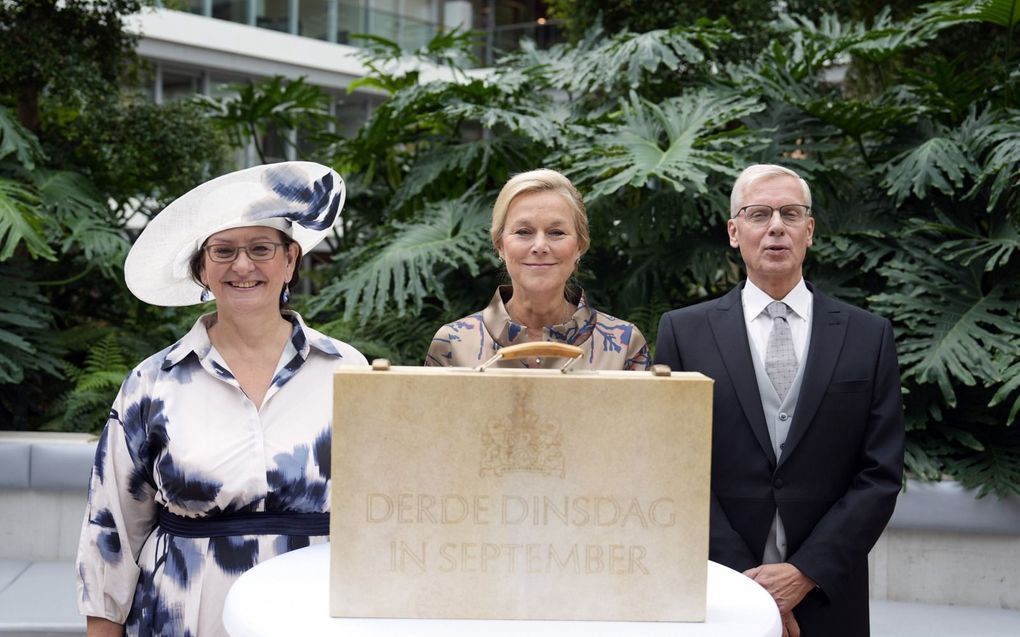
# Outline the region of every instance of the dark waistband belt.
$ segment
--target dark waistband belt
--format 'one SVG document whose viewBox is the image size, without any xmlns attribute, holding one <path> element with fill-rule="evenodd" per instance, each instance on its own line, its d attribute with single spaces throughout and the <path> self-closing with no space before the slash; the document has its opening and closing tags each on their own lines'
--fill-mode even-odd
<svg viewBox="0 0 1020 637">
<path fill-rule="evenodd" d="M 297 535 L 316 536 L 329 534 L 329 513 L 249 512 L 220 514 L 208 517 L 197 518 L 178 516 L 161 507 L 158 514 L 158 525 L 166 532 L 176 536 L 193 538 L 244 535 Z"/>
</svg>

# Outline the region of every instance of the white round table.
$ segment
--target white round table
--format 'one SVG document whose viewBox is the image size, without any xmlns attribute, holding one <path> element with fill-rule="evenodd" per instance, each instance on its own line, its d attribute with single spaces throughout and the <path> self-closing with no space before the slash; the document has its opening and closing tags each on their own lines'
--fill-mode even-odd
<svg viewBox="0 0 1020 637">
<path fill-rule="evenodd" d="M 498 637 L 582 635 L 596 637 L 779 637 L 782 631 L 777 606 L 764 589 L 738 572 L 712 562 L 708 562 L 706 622 L 701 623 L 640 622 L 393 619 L 363 619 L 331 618 L 329 612 L 329 544 L 319 544 L 282 555 L 256 566 L 240 577 L 227 594 L 223 618 L 224 624 L 231 637 L 322 637 L 333 636 L 356 637 L 475 637 L 479 635 Z"/>
</svg>

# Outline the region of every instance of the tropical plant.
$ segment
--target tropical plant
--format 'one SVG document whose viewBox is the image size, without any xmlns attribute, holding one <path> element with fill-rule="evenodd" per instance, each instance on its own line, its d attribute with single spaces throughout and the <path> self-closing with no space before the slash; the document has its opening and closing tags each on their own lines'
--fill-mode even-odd
<svg viewBox="0 0 1020 637">
<path fill-rule="evenodd" d="M 74 385 L 50 409 L 58 417 L 45 428 L 66 431 L 79 431 L 97 433 L 106 422 L 112 401 L 130 369 L 123 350 L 117 342 L 116 334 L 110 333 L 89 349 L 84 366 L 80 368 L 70 363 L 64 362 L 64 375 Z"/>
<path fill-rule="evenodd" d="M 637 321 L 651 338 L 660 311 L 722 293 L 741 278 L 739 264 L 725 237 L 728 190 L 736 171 L 750 162 L 778 162 L 798 169 L 812 184 L 819 230 L 807 274 L 822 289 L 892 318 L 897 330 L 909 429 L 907 464 L 914 475 L 932 478 L 948 473 L 967 485 L 1002 494 L 1020 492 L 1020 435 L 1012 425 L 1020 411 L 1020 283 L 1017 235 L 1020 169 L 1019 117 L 1011 102 L 1017 85 L 1014 3 L 952 1 L 872 13 L 858 19 L 832 14 L 786 14 L 760 26 L 772 36 L 755 57 L 735 62 L 727 45 L 743 36 L 720 21 L 641 33 L 593 31 L 573 44 L 542 50 L 526 45 L 482 75 L 450 70 L 447 80 L 426 82 L 379 62 L 367 82 L 392 93 L 354 137 L 333 139 L 318 157 L 340 168 L 353 192 L 332 280 L 325 269 L 313 275 L 324 286 L 306 307 L 309 314 L 350 338 L 374 334 L 365 340 L 403 363 L 418 363 L 435 326 L 485 302 L 498 279 L 478 202 L 489 202 L 511 172 L 547 165 L 565 171 L 587 196 L 593 243 L 577 278 L 596 304 Z M 959 49 L 959 40 L 981 33 L 980 57 Z M 395 349 L 385 345 L 403 319 L 405 333 L 417 333 L 417 348 L 405 334 Z M 388 61 L 398 57 L 392 47 L 377 43 Z"/>
<path fill-rule="evenodd" d="M 251 142 L 261 163 L 268 162 L 262 141 L 270 131 L 313 130 L 326 126 L 331 119 L 329 114 L 326 94 L 318 87 L 307 84 L 303 77 L 290 81 L 277 75 L 265 81 L 228 85 L 225 89 L 230 95 L 218 98 L 202 95 L 194 96 L 195 103 L 203 107 L 213 122 L 226 132 L 232 145 L 243 148 Z M 297 142 L 284 134 L 281 138 L 286 145 L 297 148 Z"/>
<path fill-rule="evenodd" d="M 131 360 L 138 360 L 165 345 L 167 330 L 180 330 L 173 314 L 140 306 L 125 290 L 120 269 L 129 243 L 131 216 L 146 218 L 180 193 L 219 171 L 226 148 L 209 123 L 189 104 L 155 105 L 122 87 L 131 83 L 139 62 L 133 51 L 135 36 L 124 30 L 123 18 L 145 3 L 132 0 L 32 0 L 0 3 L 0 286 L 5 291 L 0 310 L 0 428 L 33 429 L 46 423 L 59 396 L 69 389 L 67 371 L 81 365 L 96 342 L 113 330 Z M 102 421 L 74 423 L 74 429 L 87 430 L 101 426 Z"/>
<path fill-rule="evenodd" d="M 597 27 L 576 33 L 576 42 L 541 50 L 528 43 L 484 73 L 465 69 L 474 41 L 470 33 L 446 33 L 416 52 L 375 37 L 364 50 L 368 76 L 357 84 L 388 95 L 352 137 L 320 130 L 314 152 L 301 145 L 295 152 L 332 165 L 343 174 L 350 193 L 331 261 L 303 274 L 311 294 L 297 294 L 296 305 L 312 323 L 376 356 L 407 364 L 420 364 L 432 335 L 441 324 L 483 306 L 502 277 L 487 237 L 487 209 L 509 174 L 545 165 L 567 172 L 586 196 L 593 239 L 577 277 L 594 305 L 635 321 L 652 341 L 661 311 L 721 294 L 742 278 L 740 263 L 725 237 L 729 189 L 736 172 L 753 161 L 793 166 L 811 183 L 818 227 L 806 274 L 820 289 L 889 317 L 896 327 L 908 428 L 907 465 L 913 475 L 932 479 L 947 474 L 986 493 L 1020 493 L 1020 236 L 1020 111 L 1017 106 L 1018 0 L 949 0 L 926 4 L 827 1 L 771 4 L 767 15 L 718 10 L 720 21 L 688 20 L 669 28 L 629 21 L 615 11 L 608 34 Z M 101 276 L 99 286 L 114 311 L 83 321 L 80 307 L 93 291 L 64 283 L 89 268 L 110 272 L 122 210 L 88 204 L 115 181 L 115 172 L 84 171 L 85 182 L 44 157 L 76 157 L 64 144 L 38 139 L 0 111 L 0 256 L 0 283 L 17 288 L 15 308 L 0 319 L 0 378 L 40 379 L 62 371 L 85 383 L 89 361 L 61 365 L 72 340 L 94 343 L 119 325 L 117 344 L 131 361 L 150 339 L 181 330 L 191 317 L 138 304 L 114 281 Z M 277 78 L 203 105 L 239 147 L 273 130 L 322 126 L 321 92 L 301 82 Z M 0 406 L 10 413 L 32 392 L 8 382 Z M 55 268 L 71 254 L 74 274 Z M 74 390 L 87 397 L 93 384 Z M 613 8 L 644 6 L 637 0 Z"/>
</svg>

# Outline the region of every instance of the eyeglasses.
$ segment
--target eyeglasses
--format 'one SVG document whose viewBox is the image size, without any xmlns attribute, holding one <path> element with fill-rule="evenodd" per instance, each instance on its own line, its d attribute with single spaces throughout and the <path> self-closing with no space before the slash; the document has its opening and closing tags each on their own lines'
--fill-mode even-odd
<svg viewBox="0 0 1020 637">
<path fill-rule="evenodd" d="M 810 215 L 810 207 L 802 204 L 789 204 L 774 208 L 767 205 L 755 204 L 742 207 L 735 216 L 743 214 L 746 221 L 753 226 L 765 226 L 771 222 L 774 212 L 778 210 L 782 223 L 787 226 L 798 226 L 804 223 Z"/>
<path fill-rule="evenodd" d="M 240 251 L 244 251 L 247 256 L 251 261 L 260 262 L 270 261 L 275 257 L 278 247 L 285 244 L 270 242 L 257 242 L 246 246 L 233 246 L 222 244 L 218 244 L 202 247 L 212 261 L 218 263 L 231 263 L 235 261 Z"/>
</svg>

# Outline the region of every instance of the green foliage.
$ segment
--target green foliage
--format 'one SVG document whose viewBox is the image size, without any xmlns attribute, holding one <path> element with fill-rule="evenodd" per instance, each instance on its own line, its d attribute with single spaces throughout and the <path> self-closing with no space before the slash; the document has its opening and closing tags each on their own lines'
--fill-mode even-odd
<svg viewBox="0 0 1020 637">
<path fill-rule="evenodd" d="M 1020 22 L 1020 0 L 991 0 L 980 4 L 976 14 L 979 19 L 1012 29 Z"/>
<path fill-rule="evenodd" d="M 741 17 L 733 4 L 722 21 L 676 20 L 677 12 L 698 11 L 697 17 L 722 15 L 695 3 L 656 5 L 656 11 L 639 14 L 639 0 L 607 7 L 604 3 L 563 2 L 587 23 L 572 43 L 541 50 L 527 43 L 484 75 L 466 75 L 458 66 L 431 75 L 448 78 L 423 82 L 421 70 L 394 44 L 377 39 L 365 59 L 372 73 L 362 82 L 391 93 L 355 136 L 333 139 L 322 155 L 342 170 L 356 197 L 346 212 L 340 253 L 332 270 L 315 274 L 324 287 L 307 305 L 309 317 L 370 351 L 403 363 L 418 364 L 437 326 L 484 305 L 498 279 L 486 237 L 484 213 L 454 203 L 465 191 L 490 203 L 509 174 L 544 165 L 569 174 L 586 196 L 593 243 L 577 277 L 596 306 L 636 322 L 652 341 L 661 311 L 723 293 L 741 278 L 739 263 L 726 238 L 728 195 L 734 175 L 749 162 L 781 163 L 797 169 L 812 185 L 818 227 L 807 275 L 824 290 L 890 317 L 897 331 L 908 424 L 907 464 L 914 475 L 933 479 L 948 473 L 989 493 L 1017 492 L 1020 436 L 1011 424 L 1020 412 L 1020 242 L 1018 238 L 1019 120 L 1009 101 L 1020 75 L 1002 72 L 1014 58 L 1009 23 L 983 13 L 991 3 L 945 2 L 916 7 L 911 3 L 786 3 L 786 12 L 761 3 Z M 602 8 L 610 34 L 592 28 L 594 6 Z M 982 36 L 979 46 L 960 46 L 976 33 Z M 620 21 L 627 12 L 644 20 Z"/>
<path fill-rule="evenodd" d="M 129 246 L 110 209 L 102 200 L 100 193 L 82 175 L 69 171 L 55 171 L 39 170 L 34 173 L 34 181 L 39 193 L 40 204 L 48 217 L 61 227 L 58 231 L 64 237 L 59 250 L 64 254 L 72 254 L 80 250 L 86 261 L 98 268 L 109 278 L 117 276 L 118 265 L 124 261 Z"/>
<path fill-rule="evenodd" d="M 43 220 L 36 212 L 39 201 L 31 191 L 15 180 L 0 178 L 0 261 L 9 259 L 14 253 L 19 244 L 23 243 L 32 256 L 50 259 L 55 259 L 54 253 L 47 244 L 42 232 Z"/>
<path fill-rule="evenodd" d="M 930 188 L 934 188 L 950 196 L 962 187 L 966 177 L 979 172 L 976 166 L 969 159 L 965 148 L 955 140 L 942 137 L 933 137 L 896 157 L 881 169 L 885 176 L 882 184 L 888 188 L 887 193 L 895 197 L 897 203 L 901 203 L 911 194 L 923 199 Z"/>
<path fill-rule="evenodd" d="M 0 159 L 8 158 L 12 153 L 16 156 L 13 159 L 27 170 L 34 169 L 36 159 L 42 155 L 42 151 L 34 137 L 12 116 L 8 109 L 0 105 Z"/>
<path fill-rule="evenodd" d="M 128 219 L 137 214 L 141 220 L 189 188 L 221 171 L 225 148 L 223 140 L 192 103 L 157 105 L 121 88 L 134 83 L 138 62 L 133 50 L 136 37 L 124 29 L 123 18 L 147 3 L 136 0 L 29 0 L 0 3 L 0 285 L 5 291 L 0 310 L 0 427 L 31 430 L 50 422 L 54 426 L 93 430 L 96 422 L 81 425 L 79 416 L 112 396 L 105 389 L 95 395 L 96 405 L 87 406 L 84 392 L 57 408 L 53 403 L 70 388 L 67 373 L 78 365 L 99 336 L 114 331 L 133 361 L 162 347 L 180 315 L 144 308 L 125 291 L 121 270 L 129 241 Z M 124 365 L 109 373 L 124 375 Z M 68 413 L 50 421 L 63 408 Z"/>
<path fill-rule="evenodd" d="M 110 86 L 116 84 L 131 65 L 135 36 L 123 28 L 123 17 L 138 11 L 144 3 L 138 0 L 19 0 L 0 2 L 0 93 L 3 103 L 14 104 L 20 121 L 27 128 L 37 134 L 49 126 L 49 118 L 72 119 L 86 105 L 110 92 Z"/>
<path fill-rule="evenodd" d="M 59 376 L 60 361 L 56 354 L 51 331 L 54 324 L 53 311 L 46 299 L 20 268 L 6 264 L 0 264 L 0 279 L 6 283 L 5 300 L 0 313 L 0 385 L 22 383 L 28 373 L 41 372 Z M 3 404 L 8 402 L 5 395 L 2 407 L 15 411 L 19 408 L 14 404 Z"/>
<path fill-rule="evenodd" d="M 226 89 L 236 94 L 223 98 L 216 98 L 200 95 L 194 98 L 197 104 L 204 108 L 209 117 L 225 131 L 234 146 L 243 147 L 249 142 L 253 144 L 262 164 L 267 162 L 260 139 L 272 128 L 279 130 L 292 129 L 304 129 L 313 130 L 328 123 L 331 119 L 328 110 L 327 96 L 320 88 L 306 83 L 303 77 L 289 82 L 279 75 L 264 81 L 230 85 Z M 295 147 L 295 142 L 284 136 L 285 143 Z"/>
<path fill-rule="evenodd" d="M 371 73 L 354 81 L 349 86 L 350 91 L 362 88 L 375 88 L 390 93 L 413 86 L 418 82 L 422 65 L 428 68 L 438 66 L 445 67 L 462 79 L 467 78 L 462 69 L 478 64 L 478 60 L 473 51 L 480 45 L 481 34 L 457 27 L 451 30 L 439 32 L 426 44 L 414 51 L 406 51 L 393 41 L 371 34 L 356 34 L 352 36 L 360 48 L 356 55 Z"/>
<path fill-rule="evenodd" d="M 117 392 L 130 369 L 125 360 L 124 353 L 114 333 L 110 333 L 89 349 L 84 366 L 78 367 L 70 363 L 64 363 L 64 374 L 74 386 L 53 405 L 52 412 L 58 416 L 47 428 L 68 431 L 98 433 L 104 425 Z"/>
<path fill-rule="evenodd" d="M 55 427 L 89 429 L 102 415 L 128 364 L 179 335 L 195 314 L 141 306 L 117 280 L 130 201 L 156 202 L 143 215 L 213 173 L 216 141 L 199 109 L 235 147 L 257 143 L 266 132 L 299 129 L 320 143 L 311 157 L 340 169 L 351 193 L 334 244 L 334 260 L 304 274 L 314 294 L 297 296 L 296 305 L 311 323 L 375 356 L 418 365 L 439 325 L 483 307 L 501 277 L 488 236 L 488 209 L 500 187 L 515 172 L 548 165 L 569 174 L 586 197 L 593 241 L 576 277 L 595 306 L 635 322 L 652 342 L 660 312 L 721 294 L 742 278 L 739 258 L 727 242 L 728 195 L 735 173 L 750 162 L 780 163 L 798 170 L 811 184 L 817 229 L 806 276 L 823 290 L 887 316 L 894 322 L 905 392 L 908 467 L 915 476 L 934 479 L 947 474 L 988 494 L 1020 492 L 1020 238 L 1020 114 L 1017 110 L 1017 1 L 948 0 L 924 5 L 903 1 L 680 2 L 559 0 L 551 3 L 571 32 L 573 43 L 542 50 L 530 42 L 483 73 L 465 71 L 477 36 L 462 31 L 446 32 L 414 52 L 375 36 L 363 40 L 367 76 L 354 84 L 388 95 L 360 130 L 348 137 L 327 132 L 323 93 L 301 80 L 276 79 L 235 88 L 237 94 L 163 110 L 120 95 L 104 100 L 87 77 L 73 70 L 65 87 L 46 61 L 12 65 L 0 73 L 0 127 L 0 258 L 0 284 L 16 290 L 14 303 L 0 311 L 0 408 L 21 421 L 39 422 L 47 410 Z M 5 3 L 2 24 L 25 24 L 28 8 L 53 18 L 53 4 L 40 1 L 15 10 Z M 154 125 L 162 117 L 197 140 L 174 150 Z M 63 375 L 72 383 L 58 405 L 32 385 Z M 150 142 L 182 168 L 178 178 L 146 153 Z M 68 1 L 71 17 L 88 4 Z M 81 108 L 86 93 L 100 108 Z M 40 51 L 64 45 L 49 38 Z M 129 40 L 112 38 L 115 53 Z"/>
<path fill-rule="evenodd" d="M 344 276 L 321 291 L 311 309 L 314 314 L 325 308 L 341 304 L 346 308 L 345 318 L 350 318 L 357 308 L 361 318 L 385 313 L 391 299 L 396 302 L 398 317 L 405 314 L 409 298 L 416 312 L 420 312 L 424 298 L 430 294 L 446 304 L 445 288 L 435 272 L 438 267 L 465 268 L 472 277 L 480 273 L 477 262 L 480 253 L 488 247 L 489 211 L 474 200 L 461 200 L 438 202 L 423 211 L 421 220 L 413 223 L 393 222 L 390 234 L 367 246 L 363 252 L 353 255 L 356 266 L 345 271 Z"/>
<path fill-rule="evenodd" d="M 733 122 L 762 108 L 754 98 L 703 90 L 688 94 L 682 99 L 673 99 L 657 104 L 639 98 L 632 91 L 629 101 L 622 104 L 622 122 L 606 124 L 592 139 L 582 139 L 566 151 L 579 159 L 570 173 L 582 184 L 590 185 L 590 197 L 594 199 L 617 192 L 624 185 L 641 189 L 653 180 L 664 182 L 680 193 L 688 189 L 705 195 L 709 171 L 736 176 L 740 171 L 733 166 L 741 148 L 758 140 L 749 131 L 727 129 Z M 580 150 L 582 144 L 589 148 L 587 158 Z"/>
<path fill-rule="evenodd" d="M 967 268 L 934 252 L 932 243 L 914 240 L 880 270 L 898 290 L 909 290 L 909 294 L 898 292 L 876 295 L 871 299 L 877 308 L 907 327 L 899 341 L 900 362 L 904 369 L 903 380 L 937 384 L 947 405 L 958 406 L 954 382 L 970 386 L 981 380 L 985 385 L 1001 384 L 1000 369 L 994 362 L 996 354 L 1002 353 L 1014 359 L 1020 357 L 1020 339 L 1013 344 L 1010 337 L 1020 337 L 1020 327 L 1015 320 L 1016 306 L 1006 298 L 1007 286 L 1001 285 L 985 290 L 981 283 L 981 269 L 974 266 Z"/>
<path fill-rule="evenodd" d="M 184 100 L 158 105 L 137 94 L 123 94 L 100 109 L 87 109 L 62 129 L 63 142 L 53 153 L 73 167 L 81 167 L 80 171 L 94 186 L 96 192 L 104 193 L 116 202 L 118 217 L 110 222 L 121 226 L 130 214 L 140 213 L 150 217 L 175 198 L 200 183 L 229 170 L 225 136 L 212 121 L 204 117 L 201 106 Z"/>
</svg>

